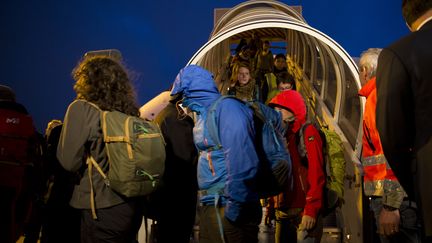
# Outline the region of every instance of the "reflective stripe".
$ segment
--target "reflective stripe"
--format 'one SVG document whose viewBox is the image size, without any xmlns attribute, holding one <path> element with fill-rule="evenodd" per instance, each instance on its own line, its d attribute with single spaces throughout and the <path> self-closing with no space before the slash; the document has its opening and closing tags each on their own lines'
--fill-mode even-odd
<svg viewBox="0 0 432 243">
<path fill-rule="evenodd" d="M 371 166 L 381 164 L 387 164 L 387 161 L 384 155 L 380 154 L 381 155 L 377 155 L 365 157 L 362 158 L 362 164 L 365 166 Z"/>
<path fill-rule="evenodd" d="M 384 192 L 384 180 L 377 180 L 373 181 L 364 181 L 364 191 L 365 195 L 370 196 L 383 196 Z"/>
<path fill-rule="evenodd" d="M 402 187 L 397 180 L 387 180 L 387 178 L 384 182 L 384 191 L 387 195 L 387 193 L 396 192 L 400 193 L 404 196 L 401 197 L 407 197 L 407 195 L 405 191 L 404 191 Z"/>
<path fill-rule="evenodd" d="M 364 176 L 364 180 L 370 181 L 375 180 L 387 179 L 392 180 L 397 180 L 397 179 L 393 172 L 384 155 L 374 155 L 376 156 L 363 157 L 362 160 L 363 167 L 365 175 Z"/>
<path fill-rule="evenodd" d="M 380 154 L 381 155 L 377 155 L 365 157 L 362 158 L 362 162 L 364 171 L 364 191 L 365 195 L 370 196 L 384 196 L 384 186 L 387 192 L 389 191 L 400 190 L 400 185 L 396 177 L 390 167 L 384 155 Z"/>
</svg>

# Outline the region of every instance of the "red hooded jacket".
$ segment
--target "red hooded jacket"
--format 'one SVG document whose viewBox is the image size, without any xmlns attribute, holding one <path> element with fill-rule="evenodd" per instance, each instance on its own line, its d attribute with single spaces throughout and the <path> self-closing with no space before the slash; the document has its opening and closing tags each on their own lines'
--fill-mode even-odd
<svg viewBox="0 0 432 243">
<path fill-rule="evenodd" d="M 304 130 L 304 138 L 308 161 L 308 167 L 302 164 L 298 149 L 297 135 L 300 129 L 306 122 L 306 106 L 301 94 L 293 90 L 286 90 L 274 97 L 269 104 L 271 106 L 278 106 L 282 108 L 287 109 L 293 113 L 296 119 L 289 125 L 286 137 L 288 144 L 288 149 L 290 153 L 293 165 L 294 186 L 293 190 L 288 189 L 285 193 L 280 194 L 276 199 L 276 203 L 275 207 L 283 210 L 290 208 L 304 208 L 303 214 L 316 218 L 322 206 L 323 194 L 323 189 L 325 185 L 325 180 L 322 150 L 322 141 L 318 130 L 313 126 L 307 126 Z"/>
</svg>

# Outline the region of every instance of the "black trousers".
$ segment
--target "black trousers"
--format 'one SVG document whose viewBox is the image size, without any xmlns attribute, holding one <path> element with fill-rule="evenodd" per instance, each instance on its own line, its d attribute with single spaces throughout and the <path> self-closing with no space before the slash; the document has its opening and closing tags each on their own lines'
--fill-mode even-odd
<svg viewBox="0 0 432 243">
<path fill-rule="evenodd" d="M 142 213 L 141 209 L 136 201 L 132 201 L 111 207 L 102 209 L 97 209 L 96 212 L 98 219 L 94 220 L 92 217 L 91 210 L 88 209 L 82 210 L 81 225 L 81 243 L 98 243 L 102 242 L 107 243 L 129 243 L 136 242 L 136 237 L 142 221 Z"/>
<path fill-rule="evenodd" d="M 258 202 L 256 205 L 252 205 L 242 211 L 242 215 L 238 222 L 232 222 L 224 217 L 224 207 L 218 207 L 218 212 L 222 222 L 222 226 L 218 223 L 216 207 L 212 205 L 200 207 L 200 243 L 218 243 L 222 242 L 220 231 L 220 227 L 222 227 L 225 240 L 226 243 L 258 243 L 258 234 L 259 228 L 258 226 L 262 217 L 262 209 Z"/>
</svg>

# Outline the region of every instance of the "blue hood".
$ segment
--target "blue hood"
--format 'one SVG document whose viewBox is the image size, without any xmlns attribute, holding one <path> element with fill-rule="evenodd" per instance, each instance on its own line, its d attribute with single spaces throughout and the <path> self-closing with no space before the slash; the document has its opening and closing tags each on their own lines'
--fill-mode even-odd
<svg viewBox="0 0 432 243">
<path fill-rule="evenodd" d="M 182 93 L 184 98 L 183 104 L 188 107 L 194 111 L 200 112 L 200 108 L 204 108 L 206 111 L 211 105 L 211 104 L 221 96 L 216 86 L 213 76 L 210 72 L 203 68 L 197 65 L 189 65 L 182 69 L 177 76 L 174 82 L 173 88 L 171 92 L 171 95 Z"/>
</svg>

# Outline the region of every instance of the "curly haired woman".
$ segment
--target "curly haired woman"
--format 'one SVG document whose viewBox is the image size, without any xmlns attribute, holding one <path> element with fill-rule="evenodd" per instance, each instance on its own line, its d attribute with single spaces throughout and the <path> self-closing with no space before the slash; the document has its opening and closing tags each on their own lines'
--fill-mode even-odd
<svg viewBox="0 0 432 243">
<path fill-rule="evenodd" d="M 91 205 L 90 182 L 86 162 L 87 156 L 91 154 L 105 173 L 109 167 L 100 121 L 100 111 L 88 102 L 95 104 L 101 109 L 111 111 L 116 110 L 129 115 L 138 116 L 139 112 L 135 99 L 135 94 L 126 70 L 118 61 L 105 56 L 85 57 L 72 72 L 73 77 L 76 81 L 74 87 L 77 97 L 69 106 L 66 113 L 57 152 L 57 157 L 64 168 L 80 175 L 79 181 L 75 187 L 70 203 L 72 207 L 81 210 L 81 242 L 87 243 L 96 242 L 122 242 L 129 243 L 134 242 L 141 223 L 140 203 L 137 198 L 125 198 L 113 191 L 107 186 L 99 173 L 92 173 L 92 180 L 94 191 L 94 197 L 97 219 L 92 218 Z"/>
</svg>

